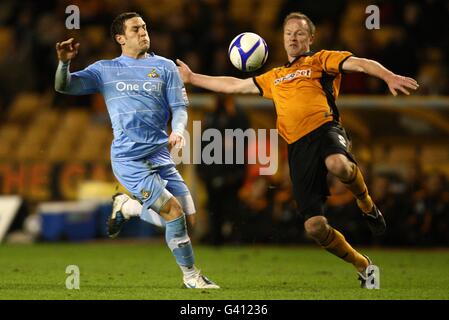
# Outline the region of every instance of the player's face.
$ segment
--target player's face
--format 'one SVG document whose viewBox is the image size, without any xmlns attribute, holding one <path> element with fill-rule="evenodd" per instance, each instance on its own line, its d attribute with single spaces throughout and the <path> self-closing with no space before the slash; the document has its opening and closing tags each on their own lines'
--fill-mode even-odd
<svg viewBox="0 0 449 320">
<path fill-rule="evenodd" d="M 150 47 L 150 41 L 148 33 L 146 27 L 145 23 L 141 17 L 135 17 L 125 21 L 125 35 L 124 46 L 133 51 L 142 52 L 146 52 Z"/>
<path fill-rule="evenodd" d="M 293 58 L 298 56 L 310 50 L 310 46 L 313 41 L 313 37 L 310 33 L 306 20 L 302 19 L 293 18 L 288 20 L 284 28 L 284 47 L 289 58 Z"/>
</svg>

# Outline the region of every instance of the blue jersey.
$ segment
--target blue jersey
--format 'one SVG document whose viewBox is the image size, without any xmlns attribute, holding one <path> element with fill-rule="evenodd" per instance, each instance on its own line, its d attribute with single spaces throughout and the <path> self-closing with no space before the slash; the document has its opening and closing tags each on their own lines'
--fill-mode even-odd
<svg viewBox="0 0 449 320">
<path fill-rule="evenodd" d="M 114 137 L 111 148 L 111 158 L 116 161 L 139 159 L 152 154 L 161 154 L 162 158 L 158 162 L 170 162 L 171 158 L 166 147 L 168 142 L 167 125 L 171 111 L 175 114 L 176 109 L 186 109 L 188 101 L 184 86 L 176 65 L 170 60 L 150 53 L 148 57 L 140 59 L 136 59 L 122 55 L 112 60 L 102 60 L 94 63 L 83 70 L 72 73 L 70 83 L 63 92 L 76 95 L 89 94 L 99 92 L 103 94 L 111 120 Z"/>
</svg>

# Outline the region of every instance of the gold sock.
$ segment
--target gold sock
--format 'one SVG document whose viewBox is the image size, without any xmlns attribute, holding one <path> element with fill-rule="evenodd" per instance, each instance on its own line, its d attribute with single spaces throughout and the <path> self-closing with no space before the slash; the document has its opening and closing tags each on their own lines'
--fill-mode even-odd
<svg viewBox="0 0 449 320">
<path fill-rule="evenodd" d="M 345 185 L 352 193 L 355 197 L 357 201 L 357 204 L 361 210 L 365 213 L 369 213 L 372 209 L 374 204 L 371 198 L 368 193 L 368 190 L 363 177 L 358 166 L 352 163 L 353 172 L 349 179 L 345 181 L 341 180 Z"/>
<path fill-rule="evenodd" d="M 360 209 L 365 213 L 367 214 L 371 212 L 374 205 L 374 204 L 370 196 L 368 194 L 364 199 L 360 200 L 361 199 L 356 199 L 357 204 Z"/>
<path fill-rule="evenodd" d="M 355 250 L 346 240 L 342 234 L 338 231 L 331 227 L 325 239 L 320 243 L 322 247 L 331 253 L 342 259 L 347 262 L 351 263 L 355 266 L 358 271 L 364 270 L 368 265 L 368 260 L 362 255 Z"/>
</svg>

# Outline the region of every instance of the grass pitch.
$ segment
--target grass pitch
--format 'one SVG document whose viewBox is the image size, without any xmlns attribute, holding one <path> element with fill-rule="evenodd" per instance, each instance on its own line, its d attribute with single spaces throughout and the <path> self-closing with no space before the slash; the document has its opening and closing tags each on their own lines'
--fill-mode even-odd
<svg viewBox="0 0 449 320">
<path fill-rule="evenodd" d="M 361 251 L 369 255 L 380 268 L 380 290 L 364 290 L 359 287 L 354 267 L 318 248 L 310 247 L 284 247 L 262 246 L 224 247 L 219 249 L 194 245 L 197 264 L 205 274 L 221 286 L 221 290 L 189 290 L 181 288 L 181 274 L 173 257 L 164 243 L 128 243 L 111 241 L 102 243 L 16 245 L 0 245 L 0 299 L 128 299 L 175 300 L 180 299 L 211 300 L 248 299 L 252 300 L 351 299 L 449 299 L 449 250 L 427 250 L 367 249 Z M 77 265 L 80 270 L 80 290 L 67 290 L 65 284 L 67 276 L 65 272 L 68 265 Z"/>
</svg>

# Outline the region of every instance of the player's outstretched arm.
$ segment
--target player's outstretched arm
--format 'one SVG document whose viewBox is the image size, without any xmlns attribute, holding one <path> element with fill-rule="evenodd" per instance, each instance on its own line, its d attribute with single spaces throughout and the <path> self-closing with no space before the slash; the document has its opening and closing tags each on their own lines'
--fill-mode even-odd
<svg viewBox="0 0 449 320">
<path fill-rule="evenodd" d="M 74 37 L 67 40 L 56 44 L 56 50 L 59 61 L 55 76 L 55 90 L 60 93 L 76 95 L 83 95 L 98 92 L 101 84 L 100 68 L 95 63 L 80 71 L 74 73 L 70 73 L 69 68 L 71 59 L 75 58 L 78 53 L 80 43 L 75 43 Z"/>
<path fill-rule="evenodd" d="M 176 61 L 179 67 L 179 71 L 184 83 L 189 83 L 195 86 L 199 87 L 216 92 L 231 94 L 232 93 L 253 94 L 257 94 L 260 92 L 254 83 L 253 78 L 241 79 L 233 77 L 219 76 L 209 76 L 193 72 L 189 67 L 189 66 L 182 61 L 178 59 Z"/>
<path fill-rule="evenodd" d="M 408 77 L 397 75 L 392 72 L 386 68 L 376 61 L 363 58 L 351 57 L 344 61 L 342 67 L 343 71 L 362 72 L 377 77 L 385 81 L 387 84 L 391 93 L 395 96 L 397 96 L 397 90 L 401 91 L 408 96 L 410 93 L 408 89 L 415 90 L 419 89 L 419 85 L 415 79 Z"/>
<path fill-rule="evenodd" d="M 55 76 L 55 90 L 59 92 L 64 93 L 67 89 L 70 79 L 69 64 L 71 59 L 72 59 L 77 55 L 79 46 L 81 44 L 75 42 L 74 38 L 71 38 L 65 41 L 56 43 L 56 50 L 57 56 L 59 61 Z"/>
</svg>

